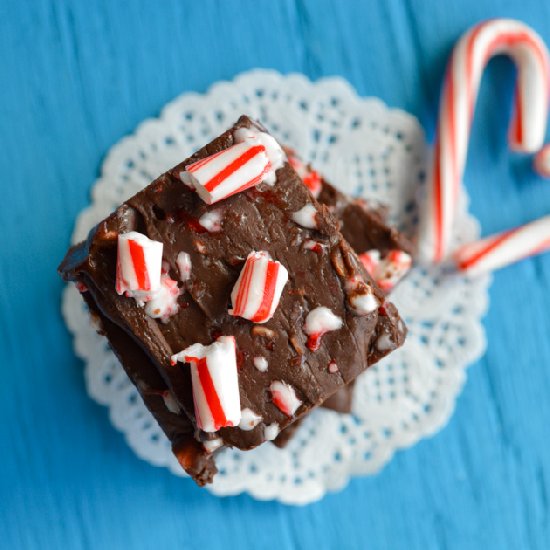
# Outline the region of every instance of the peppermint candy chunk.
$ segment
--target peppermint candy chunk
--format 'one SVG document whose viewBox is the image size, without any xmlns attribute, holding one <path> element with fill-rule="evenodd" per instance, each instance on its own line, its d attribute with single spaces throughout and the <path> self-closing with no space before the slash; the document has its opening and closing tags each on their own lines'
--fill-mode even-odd
<svg viewBox="0 0 550 550">
<path fill-rule="evenodd" d="M 317 221 L 316 217 L 317 211 L 313 204 L 307 204 L 296 212 L 292 214 L 292 218 L 294 222 L 303 227 L 312 229 L 317 228 Z"/>
<path fill-rule="evenodd" d="M 262 419 L 261 415 L 258 415 L 253 411 L 249 408 L 246 408 L 241 411 L 241 419 L 239 424 L 239 428 L 244 431 L 249 431 L 253 429 L 259 424 Z"/>
<path fill-rule="evenodd" d="M 198 223 L 209 232 L 213 233 L 220 232 L 222 227 L 221 223 L 222 221 L 222 214 L 220 210 L 213 210 L 204 214 L 199 218 Z"/>
<path fill-rule="evenodd" d="M 185 282 L 189 280 L 191 275 L 192 263 L 191 258 L 189 254 L 183 251 L 179 252 L 176 260 L 176 264 L 178 269 L 180 281 Z"/>
<path fill-rule="evenodd" d="M 331 310 L 326 307 L 322 306 L 311 310 L 305 320 L 304 331 L 308 336 L 307 346 L 312 351 L 319 349 L 322 336 L 328 332 L 340 329 L 342 327 L 343 323 L 342 319 L 334 314 Z"/>
<path fill-rule="evenodd" d="M 279 423 L 275 422 L 274 423 L 264 426 L 264 438 L 269 441 L 276 439 L 280 432 L 280 428 Z"/>
<path fill-rule="evenodd" d="M 187 185 L 192 185 L 202 200 L 209 205 L 259 184 L 272 169 L 267 155 L 265 146 L 257 141 L 247 141 L 232 146 L 215 154 L 200 160 L 186 167 L 185 171 L 180 173 L 180 179 Z"/>
<path fill-rule="evenodd" d="M 229 315 L 242 317 L 256 323 L 265 323 L 272 317 L 278 305 L 282 291 L 288 280 L 288 271 L 280 262 L 272 260 L 266 251 L 250 252 L 247 258 L 245 264 L 231 293 L 233 308 L 229 310 Z"/>
<path fill-rule="evenodd" d="M 261 131 L 255 128 L 239 128 L 234 133 L 234 137 L 235 141 L 240 143 L 247 142 L 261 143 L 265 147 L 266 153 L 270 163 L 270 168 L 266 173 L 262 181 L 269 185 L 275 184 L 276 180 L 275 171 L 282 167 L 287 157 L 278 142 L 269 134 Z"/>
<path fill-rule="evenodd" d="M 395 249 L 389 251 L 385 258 L 381 258 L 379 250 L 373 250 L 360 254 L 359 258 L 370 276 L 375 280 L 379 287 L 387 293 L 391 291 L 397 284 L 408 272 L 412 266 L 412 259 L 409 254 L 401 250 Z"/>
<path fill-rule="evenodd" d="M 318 197 L 322 189 L 323 184 L 322 179 L 318 172 L 307 165 L 298 157 L 296 155 L 294 151 L 289 151 L 288 157 L 288 161 L 300 177 L 302 181 L 316 199 Z"/>
<path fill-rule="evenodd" d="M 116 275 L 116 291 L 120 296 L 126 292 L 140 291 L 144 292 L 155 291 L 160 287 L 161 279 L 163 244 L 162 242 L 152 240 L 142 233 L 134 231 L 118 235 Z"/>
<path fill-rule="evenodd" d="M 181 293 L 176 281 L 171 279 L 166 273 L 161 276 L 161 285 L 156 291 L 152 292 L 145 306 L 145 313 L 155 319 L 159 318 L 166 323 L 170 317 L 176 314 L 179 310 L 178 298 Z"/>
<path fill-rule="evenodd" d="M 268 369 L 268 362 L 266 358 L 262 356 L 257 356 L 253 358 L 253 363 L 256 369 L 261 372 L 266 372 Z"/>
<path fill-rule="evenodd" d="M 295 389 L 287 383 L 280 381 L 273 381 L 269 387 L 272 398 L 272 400 L 276 407 L 287 416 L 292 417 L 302 403 L 302 402 L 296 395 Z"/>
<path fill-rule="evenodd" d="M 222 438 L 214 438 L 216 439 L 206 440 L 202 442 L 204 448 L 206 452 L 210 454 L 214 452 L 216 450 L 223 446 L 224 443 Z"/>
<path fill-rule="evenodd" d="M 378 298 L 374 295 L 371 287 L 364 282 L 362 278 L 355 276 L 349 279 L 346 283 L 346 287 L 348 294 L 349 304 L 356 313 L 360 315 L 367 315 L 377 310 L 380 305 Z"/>
<path fill-rule="evenodd" d="M 237 368 L 235 338 L 231 336 L 219 336 L 215 342 L 207 346 L 197 343 L 172 356 L 171 361 L 173 365 L 179 361 L 191 364 L 192 390 L 197 427 L 206 432 L 217 432 L 220 428 L 239 425 L 241 418 L 240 397 Z"/>
</svg>

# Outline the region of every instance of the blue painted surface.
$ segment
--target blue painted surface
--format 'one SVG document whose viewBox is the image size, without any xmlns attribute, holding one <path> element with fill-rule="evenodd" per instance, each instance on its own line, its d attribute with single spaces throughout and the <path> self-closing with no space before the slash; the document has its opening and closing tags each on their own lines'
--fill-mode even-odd
<svg viewBox="0 0 550 550">
<path fill-rule="evenodd" d="M 61 284 L 54 271 L 67 246 L 75 215 L 88 203 L 88 194 L 106 150 L 147 116 L 154 116 L 167 101 L 187 90 L 204 91 L 211 83 L 256 66 L 302 72 L 314 79 L 326 75 L 343 75 L 364 95 L 378 96 L 390 105 L 416 113 L 430 134 L 433 130 L 439 84 L 450 48 L 461 33 L 478 20 L 495 16 L 518 17 L 532 25 L 550 42 L 550 4 L 541 0 L 357 1 L 264 1 L 138 2 L 48 0 L 0 2 L 0 182 L 2 192 L 0 278 L 0 548 L 143 548 L 366 548 L 379 549 L 550 548 L 550 254 L 498 272 L 491 290 L 491 304 L 485 322 L 489 344 L 486 356 L 469 370 L 468 381 L 451 422 L 439 435 L 399 454 L 378 476 L 353 480 L 346 489 L 302 509 L 256 502 L 247 496 L 221 499 L 137 459 L 108 421 L 106 410 L 86 398 L 81 370 L 59 312 Z M 474 213 L 481 218 L 486 234 L 538 217 L 550 210 L 550 186 L 531 173 L 525 159 L 510 156 L 504 145 L 514 71 L 506 61 L 494 61 L 483 83 L 466 176 Z"/>
</svg>

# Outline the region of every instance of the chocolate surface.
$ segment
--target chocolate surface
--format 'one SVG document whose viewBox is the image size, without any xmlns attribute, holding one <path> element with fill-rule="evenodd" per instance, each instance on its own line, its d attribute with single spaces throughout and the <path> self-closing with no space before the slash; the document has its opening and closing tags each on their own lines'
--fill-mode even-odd
<svg viewBox="0 0 550 550">
<path fill-rule="evenodd" d="M 163 428 L 171 439 L 183 467 L 200 483 L 209 482 L 213 471 L 209 464 L 210 457 L 199 443 L 206 437 L 196 427 L 188 365 L 170 365 L 170 356 L 197 342 L 209 344 L 219 335 L 234 335 L 237 341 L 241 408 L 248 407 L 263 419 L 253 430 L 245 431 L 238 427 L 222 428 L 217 434 L 226 445 L 249 450 L 265 441 L 264 426 L 276 422 L 282 429 L 352 381 L 371 364 L 402 344 L 404 328 L 395 308 L 368 276 L 351 248 L 338 230 L 338 223 L 328 209 L 316 202 L 288 163 L 278 170 L 276 184 L 271 187 L 264 184 L 209 206 L 179 180 L 179 174 L 188 164 L 232 146 L 234 129 L 254 126 L 248 118 L 242 117 L 234 127 L 127 201 L 91 232 L 87 241 L 71 249 L 59 269 L 65 280 L 81 281 L 89 290 L 88 302 L 103 318 L 106 334 L 135 384 L 141 380 L 161 391 L 169 390 L 180 407 L 182 419 L 170 419 Z M 136 230 L 164 243 L 164 260 L 168 263 L 170 276 L 178 280 L 176 257 L 182 250 L 191 256 L 191 277 L 182 287 L 179 312 L 164 323 L 149 317 L 133 299 L 115 293 L 116 246 L 118 234 Z M 231 291 L 246 257 L 253 250 L 265 250 L 288 269 L 289 279 L 273 318 L 262 326 L 228 314 Z M 343 328 L 323 335 L 319 350 L 309 351 L 303 325 L 308 312 L 323 305 L 343 320 Z M 302 403 L 294 417 L 288 417 L 275 406 L 268 390 L 270 383 L 275 380 L 291 384 Z M 379 310 L 366 315 L 358 315 L 349 305 L 355 291 L 349 284 L 351 279 L 370 289 L 382 305 Z M 292 221 L 292 214 L 310 203 L 316 208 L 317 229 L 308 229 Z M 210 233 L 196 222 L 203 214 L 213 210 L 221 211 L 221 232 Z M 166 411 L 159 411 L 158 402 L 142 392 L 147 405 L 159 420 Z M 255 356 L 266 356 L 270 367 L 262 373 L 252 364 Z M 320 252 L 306 249 L 303 242 L 312 238 L 323 244 Z M 383 334 L 393 345 L 380 348 L 376 344 Z M 332 360 L 338 364 L 338 372 L 330 373 L 327 367 Z M 174 431 L 168 424 L 173 421 L 178 425 Z M 126 347 L 136 347 L 127 353 Z M 136 368 L 127 365 L 135 361 Z"/>
</svg>

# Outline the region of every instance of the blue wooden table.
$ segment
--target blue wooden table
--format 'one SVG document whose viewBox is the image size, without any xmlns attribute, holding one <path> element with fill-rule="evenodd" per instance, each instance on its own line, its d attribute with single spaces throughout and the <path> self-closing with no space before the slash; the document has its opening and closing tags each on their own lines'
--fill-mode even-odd
<svg viewBox="0 0 550 550">
<path fill-rule="evenodd" d="M 489 350 L 472 368 L 450 424 L 435 437 L 399 454 L 378 476 L 353 480 L 346 489 L 304 508 L 257 502 L 246 496 L 221 499 L 138 459 L 108 422 L 107 411 L 86 397 L 80 361 L 75 358 L 59 309 L 62 284 L 54 271 L 67 246 L 75 215 L 88 203 L 88 194 L 106 150 L 146 117 L 156 115 L 166 102 L 184 91 L 203 91 L 212 83 L 253 67 L 271 67 L 283 72 L 301 71 L 313 79 L 327 75 L 344 75 L 361 94 L 376 96 L 419 117 L 430 137 L 433 132 L 439 84 L 452 44 L 469 25 L 491 16 L 518 17 L 535 27 L 550 44 L 550 4 L 545 0 L 421 0 L 337 1 L 143 1 L 0 0 L 0 183 L 2 194 L 0 276 L 0 547 L 8 549 L 229 548 L 325 549 L 341 547 L 379 549 L 550 548 L 550 254 L 498 272 L 492 285 L 490 309 L 485 320 Z M 527 159 L 508 154 L 505 139 L 514 74 L 508 61 L 493 61 L 484 82 L 473 131 L 466 180 L 474 211 L 487 234 L 540 216 L 550 211 L 550 186 L 531 173 Z"/>
</svg>

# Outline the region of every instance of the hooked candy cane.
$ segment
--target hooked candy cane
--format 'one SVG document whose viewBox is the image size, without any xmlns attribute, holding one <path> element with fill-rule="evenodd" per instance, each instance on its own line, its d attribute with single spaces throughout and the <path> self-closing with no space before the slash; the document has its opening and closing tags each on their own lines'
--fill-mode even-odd
<svg viewBox="0 0 550 550">
<path fill-rule="evenodd" d="M 462 245 L 453 255 L 458 271 L 470 274 L 476 275 L 503 267 L 519 260 L 550 250 L 550 215 L 525 225 L 463 246 Z"/>
<path fill-rule="evenodd" d="M 446 74 L 435 141 L 433 165 L 428 185 L 427 208 L 420 225 L 419 258 L 426 261 L 439 262 L 448 256 L 457 201 L 465 162 L 473 112 L 483 70 L 491 57 L 498 54 L 506 54 L 512 57 L 518 68 L 514 110 L 509 131 L 509 141 L 512 149 L 525 152 L 536 152 L 543 144 L 547 120 L 550 91 L 550 66 L 548 50 L 539 36 L 530 28 L 521 22 L 505 19 L 495 19 L 478 24 L 466 33 L 455 46 Z"/>
</svg>

